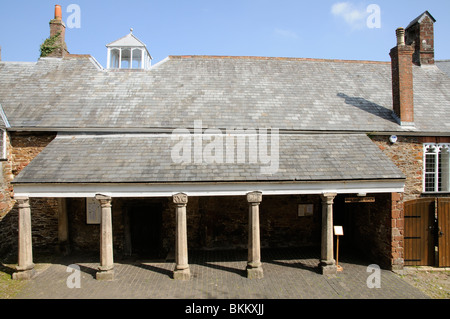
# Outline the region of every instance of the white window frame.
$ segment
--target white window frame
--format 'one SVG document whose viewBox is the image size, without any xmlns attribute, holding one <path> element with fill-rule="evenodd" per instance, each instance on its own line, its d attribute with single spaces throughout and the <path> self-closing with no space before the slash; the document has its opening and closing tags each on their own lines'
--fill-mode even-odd
<svg viewBox="0 0 450 319">
<path fill-rule="evenodd" d="M 423 192 L 428 193 L 443 193 L 450 192 L 450 143 L 425 143 L 423 146 Z M 427 154 L 431 154 L 435 155 L 434 168 L 434 172 L 427 172 Z M 434 185 L 433 190 L 427 190 L 427 183 L 429 174 L 434 174 Z M 446 163 L 442 163 L 441 169 L 439 171 L 439 161 L 444 150 L 448 155 Z M 434 150 L 431 153 L 430 150 Z"/>
<path fill-rule="evenodd" d="M 2 142 L 1 143 L 1 150 L 0 161 L 6 161 L 7 159 L 7 141 L 6 134 L 7 134 L 5 129 L 0 129 L 1 133 L 1 135 L 0 137 Z"/>
<path fill-rule="evenodd" d="M 148 69 L 151 65 L 151 58 L 146 50 L 142 48 L 128 47 L 109 47 L 107 55 L 107 69 Z M 130 55 L 125 58 L 125 52 L 128 56 L 128 50 Z M 126 67 L 122 66 L 126 64 Z"/>
</svg>

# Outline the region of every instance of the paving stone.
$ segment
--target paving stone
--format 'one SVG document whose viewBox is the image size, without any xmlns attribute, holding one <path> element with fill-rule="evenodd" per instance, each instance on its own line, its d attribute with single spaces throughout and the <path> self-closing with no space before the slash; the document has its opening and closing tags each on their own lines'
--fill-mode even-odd
<svg viewBox="0 0 450 319">
<path fill-rule="evenodd" d="M 270 249 L 262 251 L 264 279 L 252 280 L 245 277 L 246 251 L 191 251 L 189 257 L 191 272 L 191 280 L 180 282 L 172 279 L 173 262 L 161 261 L 135 261 L 119 260 L 115 262 L 115 280 L 107 282 L 95 280 L 95 273 L 99 263 L 94 260 L 86 260 L 81 256 L 66 257 L 40 271 L 15 298 L 22 299 L 178 299 L 361 299 L 426 299 L 430 298 L 389 270 L 381 270 L 381 288 L 368 288 L 367 283 L 368 276 L 367 267 L 372 263 L 350 256 L 342 256 L 340 263 L 344 270 L 335 275 L 329 276 L 320 275 L 318 267 L 320 251 L 302 248 Z M 81 267 L 81 288 L 68 288 L 66 282 L 70 273 L 66 272 L 67 266 L 74 263 Z"/>
</svg>

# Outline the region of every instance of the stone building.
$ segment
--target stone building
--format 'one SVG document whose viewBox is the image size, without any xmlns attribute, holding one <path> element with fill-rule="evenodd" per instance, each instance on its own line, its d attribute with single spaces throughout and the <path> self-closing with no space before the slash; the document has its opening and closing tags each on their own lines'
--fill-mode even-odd
<svg viewBox="0 0 450 319">
<path fill-rule="evenodd" d="M 262 278 L 261 249 L 265 247 L 314 246 L 320 251 L 320 268 L 324 274 L 335 273 L 333 225 L 343 225 L 346 244 L 375 260 L 381 266 L 395 270 L 405 265 L 405 203 L 425 197 L 444 197 L 449 195 L 450 79 L 434 62 L 434 18 L 426 11 L 405 28 L 397 30 L 397 43 L 390 52 L 392 62 L 330 60 L 287 58 L 213 56 L 170 56 L 156 64 L 150 65 L 151 56 L 146 47 L 132 33 L 108 45 L 108 66 L 104 69 L 91 55 L 75 55 L 67 51 L 64 27 L 58 6 L 51 24 L 51 36 L 58 35 L 59 47 L 34 63 L 0 61 L 0 97 L 3 139 L 2 183 L 0 213 L 1 252 L 18 251 L 17 279 L 28 278 L 33 274 L 33 250 L 47 250 L 65 253 L 94 251 L 100 253 L 98 279 L 114 279 L 114 257 L 136 255 L 158 258 L 174 255 L 174 279 L 189 279 L 189 249 L 248 249 L 248 274 L 249 278 Z"/>
</svg>

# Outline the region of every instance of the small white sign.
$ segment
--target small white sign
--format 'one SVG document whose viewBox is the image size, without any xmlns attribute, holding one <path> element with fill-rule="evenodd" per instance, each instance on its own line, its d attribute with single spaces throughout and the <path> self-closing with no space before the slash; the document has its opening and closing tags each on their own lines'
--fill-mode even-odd
<svg viewBox="0 0 450 319">
<path fill-rule="evenodd" d="M 334 232 L 336 236 L 340 236 L 344 235 L 343 232 L 343 227 L 341 226 L 334 226 Z"/>
<path fill-rule="evenodd" d="M 99 201 L 94 198 L 86 198 L 86 223 L 89 224 L 100 224 L 101 222 L 101 206 Z"/>
</svg>

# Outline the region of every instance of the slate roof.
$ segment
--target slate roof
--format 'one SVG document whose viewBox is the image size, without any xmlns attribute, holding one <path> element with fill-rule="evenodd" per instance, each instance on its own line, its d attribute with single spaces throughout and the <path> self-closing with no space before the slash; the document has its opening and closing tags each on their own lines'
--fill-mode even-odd
<svg viewBox="0 0 450 319">
<path fill-rule="evenodd" d="M 131 32 L 125 36 L 106 45 L 106 47 L 145 47 L 146 45 L 136 37 Z"/>
<path fill-rule="evenodd" d="M 450 60 L 439 60 L 435 62 L 437 66 L 440 70 L 444 72 L 450 77 Z"/>
<path fill-rule="evenodd" d="M 430 19 L 434 22 L 436 22 L 436 20 L 427 10 L 420 15 L 409 23 L 409 25 L 405 28 L 407 29 L 413 25 L 417 23 L 422 21 L 426 16 L 430 17 Z"/>
<path fill-rule="evenodd" d="M 392 179 L 403 179 L 404 175 L 378 148 L 365 134 L 288 134 L 279 136 L 279 158 L 277 170 L 272 174 L 263 174 L 260 167 L 266 167 L 270 164 L 259 159 L 257 163 L 252 165 L 248 159 L 242 164 L 236 162 L 229 164 L 207 163 L 175 163 L 172 157 L 171 151 L 178 140 L 172 140 L 170 134 L 115 134 L 73 135 L 60 134 L 15 178 L 14 183 L 151 183 L 178 182 L 207 182 L 308 181 L 372 180 Z M 268 155 L 272 147 L 267 146 Z"/>
<path fill-rule="evenodd" d="M 170 129 L 182 127 L 191 128 L 195 120 L 201 120 L 205 127 L 219 128 L 240 127 L 275 127 L 281 130 L 316 131 L 398 132 L 412 130 L 417 132 L 448 133 L 450 129 L 450 78 L 436 67 L 414 67 L 415 128 L 411 129 L 399 126 L 392 116 L 391 75 L 390 63 L 378 62 L 276 58 L 188 56 L 170 57 L 147 70 L 103 70 L 92 58 L 70 56 L 64 59 L 42 58 L 35 63 L 0 62 L 0 102 L 13 129 L 46 130 L 92 130 L 137 131 Z"/>
</svg>

